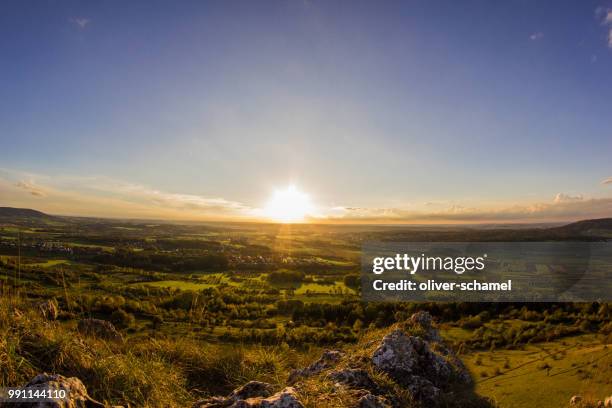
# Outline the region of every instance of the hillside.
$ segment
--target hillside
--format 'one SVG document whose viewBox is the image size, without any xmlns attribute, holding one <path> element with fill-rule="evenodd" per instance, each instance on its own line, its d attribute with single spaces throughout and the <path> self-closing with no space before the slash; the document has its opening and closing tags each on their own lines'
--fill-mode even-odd
<svg viewBox="0 0 612 408">
<path fill-rule="evenodd" d="M 60 218 L 32 209 L 26 208 L 0 207 L 0 223 L 7 224 L 21 225 L 26 226 L 45 225 L 51 223 L 60 222 Z"/>
<path fill-rule="evenodd" d="M 0 218 L 9 218 L 13 217 L 22 218 L 45 219 L 54 218 L 54 217 L 39 211 L 31 209 L 23 208 L 4 207 L 0 207 Z"/>
<path fill-rule="evenodd" d="M 553 228 L 552 230 L 564 231 L 575 235 L 594 236 L 601 236 L 608 237 L 612 236 L 612 218 L 603 218 L 601 219 L 595 219 L 579 221 L 561 227 Z"/>
</svg>

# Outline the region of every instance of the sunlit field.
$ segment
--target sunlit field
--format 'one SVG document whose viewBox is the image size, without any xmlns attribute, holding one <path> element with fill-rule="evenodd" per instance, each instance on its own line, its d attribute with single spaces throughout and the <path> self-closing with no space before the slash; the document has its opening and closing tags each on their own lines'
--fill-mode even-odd
<svg viewBox="0 0 612 408">
<path fill-rule="evenodd" d="M 395 325 L 401 324 L 419 309 L 431 312 L 446 342 L 466 364 L 474 380 L 476 392 L 500 407 L 560 407 L 575 393 L 594 401 L 609 393 L 612 363 L 609 352 L 611 327 L 609 304 L 535 304 L 365 303 L 360 300 L 360 251 L 363 240 L 452 240 L 515 239 L 576 239 L 576 227 L 531 230 L 481 229 L 453 227 L 409 228 L 370 226 L 329 226 L 305 224 L 185 224 L 124 222 L 53 217 L 53 223 L 33 218 L 26 224 L 4 221 L 0 230 L 0 283 L 3 296 L 1 386 L 25 383 L 37 372 L 52 371 L 82 378 L 92 396 L 107 403 L 154 407 L 183 406 L 205 396 L 225 394 L 249 380 L 262 380 L 283 388 L 288 371 L 314 362 L 324 349 L 335 348 L 358 354 L 364 343 L 371 348 Z M 79 344 L 73 334 L 82 319 L 93 317 L 111 322 L 124 340 L 119 344 L 103 338 L 87 337 Z M 307 407 L 319 407 L 327 386 L 322 378 L 310 380 L 302 387 L 318 389 L 300 397 Z M 47 301 L 57 306 L 57 320 L 45 320 L 37 307 Z M 351 394 L 339 394 L 340 401 L 350 401 Z M 92 355 L 89 346 L 99 350 Z"/>
</svg>

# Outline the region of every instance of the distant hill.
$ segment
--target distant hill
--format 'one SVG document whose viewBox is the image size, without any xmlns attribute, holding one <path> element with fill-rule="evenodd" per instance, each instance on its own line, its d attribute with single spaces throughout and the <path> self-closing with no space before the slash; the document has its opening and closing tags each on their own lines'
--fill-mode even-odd
<svg viewBox="0 0 612 408">
<path fill-rule="evenodd" d="M 39 211 L 31 209 L 23 208 L 4 207 L 0 207 L 0 217 L 13 217 L 26 218 L 24 217 L 33 218 L 43 218 L 47 219 L 50 218 L 54 218 L 54 217 Z"/>
<path fill-rule="evenodd" d="M 55 223 L 61 219 L 36 210 L 24 208 L 0 207 L 0 223 L 5 224 L 9 224 L 29 226 L 47 225 L 50 223 Z"/>
<path fill-rule="evenodd" d="M 553 228 L 552 229 L 577 235 L 600 236 L 612 236 L 612 218 L 604 218 L 600 219 L 595 219 L 579 221 L 559 227 Z"/>
</svg>

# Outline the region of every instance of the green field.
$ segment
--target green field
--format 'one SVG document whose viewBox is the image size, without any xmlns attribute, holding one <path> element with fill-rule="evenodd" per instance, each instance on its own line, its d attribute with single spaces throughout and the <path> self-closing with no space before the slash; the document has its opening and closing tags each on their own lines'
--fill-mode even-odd
<svg viewBox="0 0 612 408">
<path fill-rule="evenodd" d="M 349 349 L 375 334 L 378 342 L 388 328 L 406 321 L 417 310 L 429 311 L 438 323 L 446 340 L 460 355 L 472 373 L 478 394 L 492 398 L 501 408 L 564 407 L 572 395 L 580 394 L 595 401 L 610 393 L 611 364 L 609 351 L 612 329 L 609 304 L 397 303 L 362 302 L 359 291 L 361 242 L 368 240 L 415 240 L 435 238 L 431 229 L 341 226 L 295 226 L 289 231 L 278 225 L 231 224 L 197 225 L 147 224 L 78 219 L 67 224 L 11 226 L 2 227 L 0 242 L 0 287 L 4 296 L 34 320 L 42 300 L 57 302 L 59 315 L 55 332 L 37 334 L 39 339 L 30 344 L 32 328 L 4 309 L 7 337 L 14 327 L 20 327 L 19 338 L 0 337 L 0 385 L 17 385 L 37 372 L 58 370 L 78 376 L 90 376 L 94 395 L 107 402 L 156 407 L 186 406 L 196 398 L 214 392 L 227 393 L 247 379 L 264 379 L 280 385 L 297 362 L 310 361 L 324 348 Z M 78 321 L 89 316 L 111 321 L 127 340 L 127 344 L 107 353 L 100 363 L 114 358 L 121 369 L 90 365 L 99 358 L 77 348 L 83 346 L 72 342 Z M 120 370 L 141 372 L 163 384 L 157 373 L 180 373 L 182 380 L 163 385 L 155 403 L 123 383 L 134 378 Z M 453 240 L 506 239 L 509 230 L 495 231 L 436 229 L 439 239 Z M 221 377 L 226 371 L 232 374 L 215 383 L 197 380 L 198 376 Z M 521 232 L 526 240 L 543 234 L 542 230 Z M 535 261 L 532 271 L 544 271 L 549 266 Z M 505 266 L 532 268 L 525 262 Z M 166 358 L 159 345 L 174 353 Z M 226 350 L 241 350 L 234 359 Z M 81 356 L 66 357 L 56 361 L 50 355 Z M 306 408 L 319 406 L 311 400 Z"/>
</svg>

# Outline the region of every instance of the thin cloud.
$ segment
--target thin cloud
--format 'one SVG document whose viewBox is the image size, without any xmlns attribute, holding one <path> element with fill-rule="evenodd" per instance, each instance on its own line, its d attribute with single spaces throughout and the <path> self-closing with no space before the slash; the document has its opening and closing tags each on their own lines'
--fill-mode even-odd
<svg viewBox="0 0 612 408">
<path fill-rule="evenodd" d="M 31 207 L 56 214 L 128 218 L 160 218 L 193 220 L 216 219 L 254 219 L 253 209 L 242 203 L 218 197 L 207 197 L 194 194 L 180 194 L 161 191 L 144 186 L 104 177 L 47 176 L 22 173 L 0 168 L 0 196 L 4 205 L 23 207 Z M 31 196 L 41 198 L 41 201 L 33 202 Z"/>
<path fill-rule="evenodd" d="M 530 40 L 534 41 L 542 39 L 544 37 L 544 33 L 540 32 L 536 32 L 534 33 L 533 33 L 529 36 Z"/>
<path fill-rule="evenodd" d="M 87 18 L 82 17 L 78 17 L 76 18 L 72 18 L 70 21 L 74 24 L 80 29 L 82 30 L 84 29 L 90 24 L 91 20 Z"/>
<path fill-rule="evenodd" d="M 607 39 L 608 47 L 612 49 L 612 9 L 606 9 L 602 7 L 598 7 L 595 12 L 595 15 L 598 20 L 600 20 L 602 25 L 606 26 L 607 30 L 608 30 L 607 35 Z"/>
<path fill-rule="evenodd" d="M 397 224 L 404 223 L 464 223 L 543 222 L 571 221 L 581 219 L 609 217 L 612 212 L 612 198 L 586 198 L 582 196 L 573 196 L 565 194 L 559 194 L 550 202 L 542 202 L 524 205 L 517 205 L 499 208 L 485 208 L 463 207 L 459 205 L 452 205 L 440 211 L 416 211 L 394 208 L 363 209 L 344 207 L 344 213 L 337 217 L 327 217 L 330 222 L 387 223 Z"/>
<path fill-rule="evenodd" d="M 105 177 L 49 176 L 17 172 L 0 168 L 0 195 L 3 205 L 18 207 L 30 207 L 53 214 L 145 219 L 252 221 L 261 220 L 260 210 L 244 203 L 223 198 L 161 191 L 141 185 Z M 433 206 L 380 207 L 346 206 L 322 208 L 319 214 L 311 217 L 312 221 L 338 223 L 482 223 L 568 221 L 581 219 L 609 217 L 612 212 L 612 198 L 589 198 L 582 195 L 559 193 L 548 201 L 513 205 L 507 204 L 477 207 L 453 202 L 438 202 Z M 607 185 L 612 184 L 612 176 L 601 183 Z"/>
<path fill-rule="evenodd" d="M 584 199 L 583 195 L 574 195 L 574 196 L 567 194 L 562 193 L 558 193 L 555 197 L 554 202 L 556 203 L 571 202 L 580 201 L 584 200 Z"/>
<path fill-rule="evenodd" d="M 37 197 L 45 197 L 46 193 L 42 189 L 30 182 L 24 181 L 20 181 L 16 183 L 15 182 L 14 186 L 29 192 L 30 195 Z"/>
</svg>

